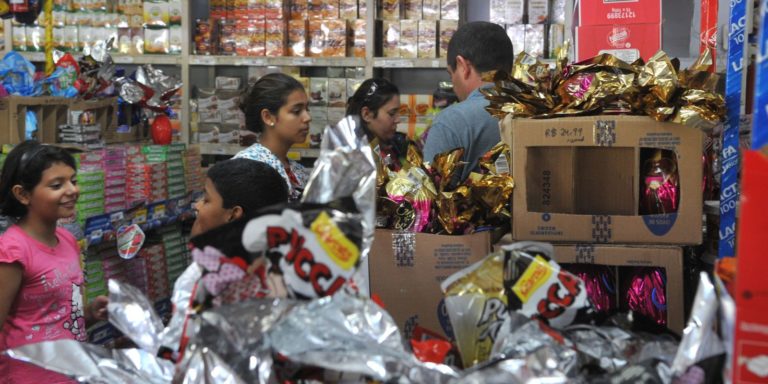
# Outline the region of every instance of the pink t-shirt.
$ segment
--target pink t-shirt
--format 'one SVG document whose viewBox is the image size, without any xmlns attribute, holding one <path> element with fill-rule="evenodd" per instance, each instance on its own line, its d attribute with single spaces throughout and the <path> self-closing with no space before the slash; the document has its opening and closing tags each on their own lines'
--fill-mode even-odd
<svg viewBox="0 0 768 384">
<path fill-rule="evenodd" d="M 20 227 L 13 225 L 0 238 L 0 262 L 7 263 L 18 262 L 23 268 L 23 276 L 20 288 L 0 333 L 0 351 L 28 344 L 54 340 L 69 339 L 86 341 L 84 314 L 84 306 L 81 289 L 84 280 L 80 263 L 79 248 L 75 238 L 65 229 L 59 228 L 55 231 L 59 242 L 53 249 L 29 236 Z M 0 380 L 3 384 L 40 383 L 50 384 L 73 382 L 64 376 L 3 356 L 0 359 Z"/>
</svg>

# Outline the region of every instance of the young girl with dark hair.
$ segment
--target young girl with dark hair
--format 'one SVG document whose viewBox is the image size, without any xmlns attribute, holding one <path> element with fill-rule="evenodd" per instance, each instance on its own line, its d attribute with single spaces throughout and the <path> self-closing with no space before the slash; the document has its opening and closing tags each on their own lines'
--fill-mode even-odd
<svg viewBox="0 0 768 384">
<path fill-rule="evenodd" d="M 82 291 L 84 279 L 80 263 L 80 252 L 76 239 L 64 229 L 57 227 L 57 220 L 74 215 L 79 192 L 76 182 L 75 159 L 63 149 L 30 141 L 17 145 L 8 155 L 0 176 L 0 214 L 14 218 L 14 223 L 0 238 L 0 377 L 3 383 L 70 383 L 66 377 L 10 358 L 1 354 L 7 349 L 45 341 L 68 339 L 86 341 L 86 324 L 94 320 L 106 320 L 107 297 L 98 297 L 87 307 L 83 304 Z"/>
<path fill-rule="evenodd" d="M 400 118 L 400 96 L 398 88 L 388 80 L 379 78 L 365 80 L 348 101 L 346 114 L 359 116 L 365 132 L 375 151 L 381 158 L 384 164 L 394 170 L 399 170 L 401 162 L 400 158 L 405 156 L 407 148 L 407 139 L 405 135 L 396 131 Z"/>
<path fill-rule="evenodd" d="M 272 73 L 262 77 L 253 85 L 241 107 L 245 113 L 246 129 L 259 134 L 259 142 L 238 153 L 234 158 L 245 158 L 263 162 L 276 169 L 285 180 L 289 190 L 290 201 L 299 200 L 308 177 L 306 170 L 298 163 L 288 159 L 287 155 L 293 145 L 305 142 L 309 131 L 310 117 L 306 92 L 302 84 L 292 77 L 281 73 Z"/>
</svg>

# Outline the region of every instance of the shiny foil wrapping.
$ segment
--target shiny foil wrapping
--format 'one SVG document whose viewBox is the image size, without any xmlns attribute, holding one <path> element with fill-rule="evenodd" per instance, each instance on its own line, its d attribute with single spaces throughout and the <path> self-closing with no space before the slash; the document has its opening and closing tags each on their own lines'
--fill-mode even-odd
<svg viewBox="0 0 768 384">
<path fill-rule="evenodd" d="M 140 349 L 109 349 L 99 346 L 80 342 L 73 340 L 59 340 L 26 345 L 6 351 L 9 356 L 16 359 L 28 362 L 73 378 L 81 382 L 92 383 L 158 384 L 166 384 L 170 383 L 174 373 L 174 366 L 172 362 L 157 357 L 151 353 Z"/>
<path fill-rule="evenodd" d="M 108 282 L 109 294 L 108 312 L 110 322 L 125 335 L 132 339 L 137 346 L 153 355 L 157 354 L 160 348 L 160 335 L 164 328 L 162 321 L 153 308 L 152 304 L 140 290 L 128 284 L 120 282 L 111 278 Z"/>
<path fill-rule="evenodd" d="M 610 312 L 618 307 L 617 298 L 617 291 L 615 286 L 616 276 L 612 267 L 603 265 L 584 265 L 576 264 L 567 266 L 567 270 L 575 275 L 584 282 L 585 288 L 589 299 L 596 311 L 601 312 Z"/>
<path fill-rule="evenodd" d="M 630 309 L 651 318 L 661 325 L 666 325 L 667 321 L 666 294 L 666 277 L 663 268 L 643 267 L 636 267 L 627 277 L 629 284 L 625 296 L 629 309 Z"/>
<path fill-rule="evenodd" d="M 502 253 L 494 253 L 480 261 L 448 277 L 441 285 L 445 298 L 445 304 L 455 337 L 455 341 L 465 366 L 470 367 L 488 359 L 498 332 L 503 322 L 508 316 L 506 296 L 503 283 L 503 263 L 504 257 Z"/>
<path fill-rule="evenodd" d="M 558 55 L 557 68 L 552 73 L 548 66 L 525 53 L 518 55 L 511 73 L 497 72 L 491 75 L 496 87 L 481 90 L 490 102 L 487 111 L 500 119 L 509 114 L 523 118 L 544 118 L 563 117 L 590 114 L 620 114 L 647 115 L 658 121 L 668 121 L 711 130 L 725 118 L 725 105 L 723 96 L 715 91 L 719 75 L 706 72 L 713 59 L 708 50 L 689 68 L 680 71 L 678 60 L 669 58 L 662 50 L 645 62 L 639 61 L 632 63 L 626 63 L 609 54 L 604 54 L 566 66 Z"/>
</svg>

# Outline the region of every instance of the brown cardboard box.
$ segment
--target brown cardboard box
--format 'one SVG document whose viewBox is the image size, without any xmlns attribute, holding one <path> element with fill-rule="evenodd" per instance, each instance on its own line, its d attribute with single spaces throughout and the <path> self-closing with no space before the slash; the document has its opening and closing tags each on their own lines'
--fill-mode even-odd
<svg viewBox="0 0 768 384">
<path fill-rule="evenodd" d="M 35 138 L 44 143 L 56 143 L 58 125 L 66 124 L 70 99 L 54 97 L 32 97 L 10 96 L 5 98 L 0 98 L 0 144 L 16 144 L 25 140 L 25 118 L 28 110 L 33 110 L 37 116 L 38 128 Z"/>
<path fill-rule="evenodd" d="M 502 138 L 513 150 L 513 176 L 517 182 L 513 195 L 513 239 L 520 240 L 571 242 L 671 244 L 700 244 L 702 240 L 701 154 L 703 139 L 702 131 L 682 125 L 657 122 L 648 117 L 636 116 L 590 116 L 558 119 L 504 119 L 501 125 Z M 677 157 L 680 189 L 680 201 L 677 213 L 661 215 L 639 215 L 641 180 L 640 152 L 642 148 L 660 148 L 674 151 Z"/>
<path fill-rule="evenodd" d="M 399 233 L 394 231 L 377 229 L 369 257 L 370 275 L 370 291 L 381 298 L 386 310 L 391 314 L 404 335 L 408 337 L 416 325 L 444 335 L 443 324 L 448 324 L 448 318 L 441 306 L 443 297 L 439 284 L 452 274 L 480 260 L 489 254 L 491 249 L 489 231 L 463 236 L 451 236 L 416 233 Z"/>
<path fill-rule="evenodd" d="M 667 246 L 638 246 L 616 245 L 580 244 L 554 244 L 554 260 L 561 264 L 589 264 L 606 265 L 620 267 L 660 267 L 665 269 L 666 277 L 666 291 L 667 323 L 669 328 L 681 334 L 684 326 L 683 279 L 683 253 L 681 247 Z M 618 279 L 622 279 L 622 268 L 619 268 L 617 275 Z M 619 303 L 626 303 L 626 298 L 619 297 Z"/>
</svg>

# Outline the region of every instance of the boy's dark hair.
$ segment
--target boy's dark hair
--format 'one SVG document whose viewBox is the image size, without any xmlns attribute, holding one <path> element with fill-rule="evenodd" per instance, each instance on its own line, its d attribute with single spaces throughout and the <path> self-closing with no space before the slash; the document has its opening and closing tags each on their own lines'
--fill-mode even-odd
<svg viewBox="0 0 768 384">
<path fill-rule="evenodd" d="M 237 158 L 215 163 L 207 172 L 207 176 L 212 182 L 218 192 L 222 197 L 224 208 L 242 207 L 244 217 L 251 218 L 260 208 L 288 201 L 288 188 L 282 176 L 274 169 L 265 163 L 253 160 Z"/>
<path fill-rule="evenodd" d="M 262 110 L 266 109 L 273 114 L 277 116 L 279 110 L 287 101 L 288 96 L 295 90 L 305 91 L 304 87 L 299 81 L 292 77 L 282 73 L 272 73 L 264 76 L 254 83 L 244 100 L 241 104 L 241 108 L 245 115 L 245 124 L 247 129 L 255 133 L 260 133 L 264 131 L 265 126 L 261 116 Z"/>
<path fill-rule="evenodd" d="M 471 62 L 479 73 L 494 70 L 501 70 L 508 72 L 512 69 L 514 62 L 514 55 L 512 43 L 503 27 L 493 23 L 481 21 L 467 23 L 460 27 L 453 35 L 448 45 L 447 64 L 452 70 L 456 69 L 457 56 L 461 56 Z"/>
<path fill-rule="evenodd" d="M 5 159 L 0 176 L 0 214 L 19 219 L 27 214 L 27 207 L 20 203 L 15 197 L 12 190 L 15 185 L 20 185 L 27 191 L 31 192 L 40 182 L 44 171 L 56 163 L 62 163 L 76 170 L 76 163 L 72 155 L 62 148 L 41 144 L 33 140 L 28 140 L 14 147 Z"/>
<path fill-rule="evenodd" d="M 347 106 L 346 115 L 356 115 L 360 116 L 362 108 L 366 107 L 373 112 L 374 118 L 377 117 L 378 110 L 394 96 L 399 96 L 399 90 L 396 85 L 385 79 L 381 78 L 374 78 L 365 80 L 348 100 Z"/>
</svg>

